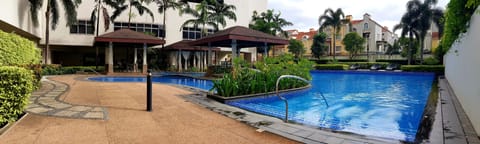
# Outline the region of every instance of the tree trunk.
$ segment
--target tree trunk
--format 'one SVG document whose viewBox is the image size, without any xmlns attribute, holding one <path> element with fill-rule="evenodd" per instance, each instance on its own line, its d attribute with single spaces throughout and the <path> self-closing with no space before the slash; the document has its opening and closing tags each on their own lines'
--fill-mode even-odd
<svg viewBox="0 0 480 144">
<path fill-rule="evenodd" d="M 49 60 L 48 62 L 49 42 L 49 32 L 50 16 L 50 9 L 51 11 L 50 3 L 51 2 L 47 1 L 48 2 L 47 7 L 46 14 L 45 12 L 46 22 L 45 37 L 45 41 L 44 58 L 44 64 L 50 64 Z"/>
<path fill-rule="evenodd" d="M 165 40 L 166 34 L 166 10 L 167 10 L 165 6 L 164 6 L 163 21 L 163 35 L 162 40 Z M 162 44 L 162 50 L 164 48 L 164 44 Z M 166 3 L 164 0 L 164 5 L 166 5 Z"/>
<path fill-rule="evenodd" d="M 423 65 L 423 60 L 424 60 L 423 56 L 424 46 L 424 40 L 422 37 L 420 41 L 421 41 L 420 59 L 420 64 Z"/>
<path fill-rule="evenodd" d="M 336 27 L 333 27 L 333 37 L 332 35 L 333 39 L 333 47 L 331 52 L 333 52 L 333 60 L 336 61 L 336 57 L 335 59 L 336 53 Z"/>
<path fill-rule="evenodd" d="M 413 35 L 411 30 L 410 29 L 409 36 L 409 44 L 408 55 L 408 59 L 407 57 L 408 61 L 408 65 L 411 65 L 412 56 L 413 42 Z"/>
<path fill-rule="evenodd" d="M 96 35 L 98 38 L 99 32 L 99 26 L 100 12 L 102 0 L 99 0 L 97 6 L 97 17 L 96 22 L 97 20 L 96 27 Z M 95 46 L 96 50 L 95 68 L 97 70 L 98 70 L 98 66 L 99 56 L 98 57 L 99 53 L 99 49 L 98 46 Z"/>
<path fill-rule="evenodd" d="M 132 27 L 131 26 L 131 19 L 132 15 L 131 10 L 131 2 L 129 5 L 128 21 L 128 28 Z"/>
</svg>

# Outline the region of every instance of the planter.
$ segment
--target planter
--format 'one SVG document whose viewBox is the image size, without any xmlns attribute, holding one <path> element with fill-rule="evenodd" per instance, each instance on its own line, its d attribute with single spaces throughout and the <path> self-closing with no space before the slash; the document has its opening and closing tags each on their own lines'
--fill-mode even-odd
<svg viewBox="0 0 480 144">
<path fill-rule="evenodd" d="M 256 94 L 242 95 L 229 97 L 225 97 L 209 93 L 207 95 L 208 98 L 213 99 L 219 102 L 224 103 L 227 101 L 238 99 L 250 98 L 257 97 L 267 97 L 275 94 L 275 92 L 269 92 L 267 93 L 260 93 Z M 306 89 L 311 87 L 310 83 L 309 85 L 302 87 L 290 89 L 283 90 L 279 90 L 279 93 L 289 92 L 294 91 Z"/>
<path fill-rule="evenodd" d="M 19 122 L 28 115 L 28 113 L 24 113 L 26 114 L 21 115 L 18 119 L 17 121 L 9 123 L 4 126 L 0 128 L 0 136 L 4 133 L 6 133 L 9 129 L 10 128 L 12 127 Z"/>
</svg>

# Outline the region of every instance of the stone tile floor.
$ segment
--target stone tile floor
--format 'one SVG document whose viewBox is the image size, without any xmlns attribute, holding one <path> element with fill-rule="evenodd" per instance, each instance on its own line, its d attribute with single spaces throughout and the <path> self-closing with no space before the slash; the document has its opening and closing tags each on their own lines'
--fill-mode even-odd
<svg viewBox="0 0 480 144">
<path fill-rule="evenodd" d="M 98 106 L 89 106 L 69 104 L 59 99 L 64 93 L 68 91 L 69 86 L 63 83 L 50 80 L 44 77 L 41 81 L 41 88 L 31 94 L 30 100 L 31 104 L 29 104 L 26 110 L 29 113 L 42 115 L 68 118 L 85 119 L 98 119 L 103 120 L 107 119 L 107 112 L 106 108 Z"/>
</svg>

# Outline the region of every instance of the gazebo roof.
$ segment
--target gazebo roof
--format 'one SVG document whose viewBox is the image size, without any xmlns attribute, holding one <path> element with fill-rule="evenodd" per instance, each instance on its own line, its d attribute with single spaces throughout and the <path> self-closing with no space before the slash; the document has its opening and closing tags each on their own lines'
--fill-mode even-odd
<svg viewBox="0 0 480 144">
<path fill-rule="evenodd" d="M 135 44 L 142 44 L 146 43 L 146 44 L 151 46 L 154 45 L 160 45 L 165 43 L 165 41 L 156 37 L 142 33 L 138 32 L 128 29 L 121 29 L 113 32 L 108 33 L 95 37 L 95 43 L 102 42 L 126 43 Z"/>
<path fill-rule="evenodd" d="M 278 37 L 265 33 L 255 30 L 251 29 L 241 26 L 235 26 L 230 28 L 220 31 L 197 40 L 190 43 L 191 45 L 202 46 L 208 46 L 209 42 L 211 46 L 226 47 L 231 47 L 232 40 L 237 40 L 237 48 L 264 46 L 265 44 L 270 45 L 284 45 L 288 44 L 288 40 L 284 38 Z"/>
<path fill-rule="evenodd" d="M 190 44 L 191 40 L 183 40 L 169 45 L 162 49 L 163 50 L 177 50 L 194 51 L 207 51 L 208 49 L 208 47 L 197 46 L 193 46 Z M 212 47 L 212 51 L 220 51 L 220 48 L 214 47 Z"/>
</svg>

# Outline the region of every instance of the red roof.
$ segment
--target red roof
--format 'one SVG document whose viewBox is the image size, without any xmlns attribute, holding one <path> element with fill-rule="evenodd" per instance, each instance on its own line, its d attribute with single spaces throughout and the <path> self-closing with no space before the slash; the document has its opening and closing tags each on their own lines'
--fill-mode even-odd
<svg viewBox="0 0 480 144">
<path fill-rule="evenodd" d="M 160 50 L 177 50 L 194 51 L 208 51 L 208 47 L 193 46 L 189 44 L 192 41 L 190 40 L 182 40 L 167 46 Z M 217 47 L 213 48 L 212 47 L 212 51 L 220 51 L 220 48 L 215 48 Z"/>
<path fill-rule="evenodd" d="M 95 42 L 105 42 L 124 43 L 141 44 L 145 43 L 148 45 L 160 45 L 165 43 L 165 41 L 156 37 L 142 33 L 138 32 L 128 29 L 122 29 L 112 32 L 108 33 L 95 37 Z"/>
<path fill-rule="evenodd" d="M 236 40 L 238 49 L 239 48 L 263 46 L 265 42 L 268 45 L 284 45 L 288 44 L 288 40 L 284 38 L 278 37 L 265 33 L 255 30 L 251 29 L 241 26 L 236 26 L 223 30 L 207 36 L 203 38 L 191 42 L 191 45 L 202 46 L 207 46 L 210 42 L 211 46 L 224 47 L 231 47 L 232 40 Z"/>
<path fill-rule="evenodd" d="M 350 20 L 351 24 L 357 24 L 362 22 L 364 20 L 352 20 L 351 22 Z"/>
</svg>

